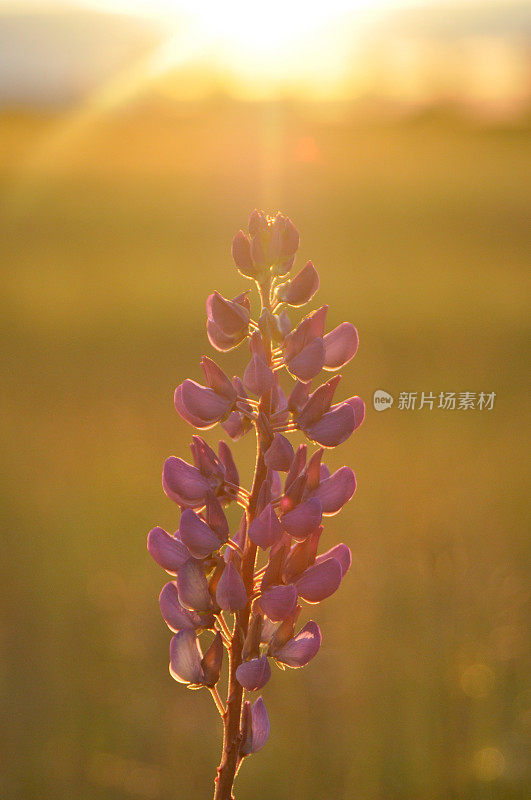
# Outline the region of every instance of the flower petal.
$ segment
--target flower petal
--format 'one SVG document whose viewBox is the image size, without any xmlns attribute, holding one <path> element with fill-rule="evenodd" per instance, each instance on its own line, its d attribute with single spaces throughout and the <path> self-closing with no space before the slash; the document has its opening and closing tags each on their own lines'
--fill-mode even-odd
<svg viewBox="0 0 531 800">
<path fill-rule="evenodd" d="M 305 382 L 310 380 L 320 372 L 324 365 L 325 351 L 324 340 L 321 338 L 316 338 L 296 355 L 286 363 L 290 373 L 301 381 Z"/>
<path fill-rule="evenodd" d="M 217 585 L 216 592 L 216 600 L 221 609 L 228 611 L 232 613 L 246 607 L 248 601 L 246 589 L 241 576 L 231 560 L 226 565 Z"/>
<path fill-rule="evenodd" d="M 335 447 L 348 439 L 355 427 L 355 420 L 354 411 L 348 403 L 344 403 L 333 407 L 330 411 L 323 415 L 319 421 L 305 429 L 305 432 L 310 439 L 325 447 Z"/>
<path fill-rule="evenodd" d="M 346 364 L 353 358 L 357 351 L 359 343 L 359 338 L 356 328 L 349 322 L 344 322 L 325 335 L 324 339 L 325 347 L 325 357 L 324 370 L 333 370 L 338 369 Z"/>
<path fill-rule="evenodd" d="M 232 382 L 219 366 L 211 359 L 204 355 L 201 360 L 201 366 L 204 373 L 207 386 L 220 395 L 226 398 L 231 404 L 235 402 L 237 396 L 237 392 Z"/>
<path fill-rule="evenodd" d="M 163 488 L 168 497 L 180 505 L 186 507 L 199 508 L 204 505 L 206 494 L 209 489 L 208 483 L 198 469 L 177 457 L 171 456 L 165 461 L 162 479 Z"/>
<path fill-rule="evenodd" d="M 203 681 L 206 686 L 212 687 L 218 682 L 220 675 L 223 659 L 224 648 L 221 633 L 217 632 L 210 646 L 207 650 L 201 662 L 204 677 Z"/>
<path fill-rule="evenodd" d="M 303 599 L 310 603 L 316 603 L 321 601 L 332 595 L 337 589 L 341 583 L 342 573 L 340 563 L 334 558 L 330 558 L 308 568 L 297 581 L 296 585 L 299 596 Z"/>
<path fill-rule="evenodd" d="M 194 630 L 201 627 L 204 627 L 203 623 L 207 622 L 206 628 L 210 620 L 205 619 L 196 613 L 184 608 L 179 602 L 176 582 L 172 581 L 165 584 L 159 595 L 159 605 L 162 617 L 170 629 L 175 632 L 184 629 Z"/>
<path fill-rule="evenodd" d="M 245 371 L 243 378 L 243 382 L 246 388 L 254 394 L 258 396 L 262 396 L 267 391 L 272 388 L 275 382 L 274 374 L 267 364 L 258 355 L 253 355 Z"/>
<path fill-rule="evenodd" d="M 189 559 L 190 554 L 183 542 L 173 536 L 160 527 L 155 527 L 149 532 L 147 540 L 147 548 L 154 561 L 171 574 L 176 574 L 177 570 Z"/>
<path fill-rule="evenodd" d="M 292 510 L 283 515 L 281 521 L 283 528 L 292 536 L 298 540 L 303 540 L 317 529 L 321 522 L 322 516 L 322 507 L 321 502 L 317 497 L 312 497 L 298 505 Z"/>
<path fill-rule="evenodd" d="M 300 427 L 304 429 L 317 422 L 323 415 L 329 411 L 335 391 L 342 376 L 338 375 L 318 387 L 310 396 L 304 407 L 298 416 L 297 421 Z"/>
<path fill-rule="evenodd" d="M 350 548 L 345 543 L 339 543 L 320 555 L 315 559 L 315 563 L 319 564 L 331 558 L 335 559 L 339 562 L 341 569 L 342 577 L 347 573 L 351 566 L 352 562 L 352 556 Z"/>
<path fill-rule="evenodd" d="M 279 300 L 287 303 L 292 306 L 297 307 L 301 306 L 308 302 L 318 290 L 319 286 L 319 276 L 312 262 L 308 261 L 298 274 L 289 282 L 279 286 L 276 293 Z"/>
<path fill-rule="evenodd" d="M 170 674 L 176 681 L 186 684 L 202 684 L 204 679 L 204 675 L 201 663 L 202 655 L 197 637 L 194 631 L 184 629 L 180 631 L 172 637 L 170 644 Z"/>
<path fill-rule="evenodd" d="M 280 433 L 276 433 L 270 446 L 266 452 L 264 458 L 267 467 L 271 469 L 288 472 L 293 459 L 294 453 L 293 447 L 287 438 Z"/>
<path fill-rule="evenodd" d="M 185 409 L 192 415 L 202 421 L 200 426 L 196 426 L 204 429 L 208 429 L 214 425 L 227 415 L 233 403 L 225 397 L 216 393 L 213 389 L 201 385 L 190 379 L 186 379 L 181 385 L 180 399 Z M 176 403 L 177 410 L 180 410 Z"/>
<path fill-rule="evenodd" d="M 242 342 L 245 337 L 245 333 L 238 336 L 227 336 L 216 323 L 209 319 L 207 321 L 207 334 L 210 344 L 217 350 L 221 352 L 228 352 Z"/>
<path fill-rule="evenodd" d="M 358 396 L 354 396 L 343 402 L 348 404 L 353 409 L 355 418 L 355 430 L 361 425 L 364 419 L 365 415 L 365 405 L 363 400 Z"/>
<path fill-rule="evenodd" d="M 265 655 L 259 658 L 255 658 L 240 664 L 236 671 L 236 675 L 237 679 L 242 686 L 249 691 L 256 691 L 263 687 L 269 680 L 271 676 L 271 670 L 268 658 Z"/>
<path fill-rule="evenodd" d="M 240 748 L 240 753 L 244 756 L 257 752 L 266 744 L 270 731 L 270 724 L 266 708 L 262 698 L 260 696 L 251 707 L 249 701 L 244 701 L 242 720 L 242 744 Z"/>
<path fill-rule="evenodd" d="M 250 245 L 250 240 L 241 229 L 234 237 L 231 250 L 234 261 L 240 273 L 246 277 L 253 278 L 257 275 L 251 256 Z"/>
<path fill-rule="evenodd" d="M 187 561 L 178 571 L 176 581 L 179 600 L 182 605 L 192 611 L 210 611 L 212 607 L 212 600 L 208 588 L 208 584 L 202 564 L 193 558 Z"/>
<path fill-rule="evenodd" d="M 275 512 L 271 503 L 268 503 L 263 510 L 250 524 L 248 533 L 249 537 L 252 542 L 265 550 L 273 545 L 279 540 L 282 535 L 282 527 Z"/>
<path fill-rule="evenodd" d="M 227 299 L 217 292 L 213 292 L 207 299 L 206 304 L 207 315 L 208 319 L 215 323 L 224 335 L 231 337 L 240 335 L 246 333 L 248 327 L 250 316 L 249 311 L 241 304 Z"/>
<path fill-rule="evenodd" d="M 263 592 L 258 601 L 263 613 L 273 621 L 280 621 L 285 619 L 293 613 L 297 603 L 297 589 L 292 583 L 286 586 L 280 585 L 270 587 Z"/>
<path fill-rule="evenodd" d="M 181 516 L 179 528 L 180 537 L 192 555 L 198 559 L 203 559 L 219 549 L 221 545 L 220 539 L 204 520 L 199 517 L 192 509 L 185 509 Z"/>
<path fill-rule="evenodd" d="M 239 487 L 239 474 L 230 448 L 227 443 L 220 439 L 218 446 L 219 458 L 225 470 L 225 474 L 224 476 L 225 480 Z"/>
<path fill-rule="evenodd" d="M 272 653 L 276 660 L 293 668 L 299 668 L 305 666 L 317 653 L 321 644 L 322 638 L 319 626 L 313 621 L 309 621 L 301 630 L 297 635 L 287 642 L 284 646 Z"/>
<path fill-rule="evenodd" d="M 315 496 L 321 500 L 324 515 L 333 515 L 339 512 L 344 505 L 349 501 L 356 491 L 356 479 L 353 470 L 346 466 L 340 468 L 329 477 L 321 482 L 315 492 Z"/>
</svg>

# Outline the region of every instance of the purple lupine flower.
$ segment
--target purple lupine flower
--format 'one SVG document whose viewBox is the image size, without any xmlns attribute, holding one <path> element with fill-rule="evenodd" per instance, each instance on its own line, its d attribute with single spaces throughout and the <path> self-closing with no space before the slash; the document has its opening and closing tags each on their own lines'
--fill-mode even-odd
<svg viewBox="0 0 531 800">
<path fill-rule="evenodd" d="M 340 379 L 339 374 L 312 388 L 322 369 L 333 371 L 345 366 L 358 351 L 358 331 L 347 321 L 326 333 L 327 305 L 323 305 L 293 325 L 286 308 L 304 306 L 319 289 L 319 274 L 310 260 L 293 276 L 289 276 L 299 245 L 299 233 L 290 219 L 279 213 L 273 218 L 256 209 L 249 218 L 248 234 L 240 230 L 232 241 L 232 256 L 240 274 L 258 283 L 262 308 L 256 319 L 251 317 L 251 302 L 247 291 L 230 300 L 214 290 L 206 300 L 207 336 L 214 349 L 223 353 L 247 341 L 250 354 L 242 375 L 230 378 L 219 364 L 206 355 L 200 360 L 205 384 L 187 378 L 174 390 L 175 409 L 186 422 L 201 431 L 219 424 L 235 442 L 254 427 L 258 442 L 256 466 L 251 488 L 244 488 L 230 447 L 221 439 L 217 452 L 199 435 L 191 437 L 192 464 L 172 455 L 163 467 L 163 490 L 181 508 L 178 530 L 172 535 L 159 526 L 149 532 L 147 545 L 152 558 L 175 579 L 165 584 L 158 598 L 162 617 L 174 635 L 170 644 L 170 675 L 191 688 L 205 688 L 212 694 L 224 726 L 224 750 L 215 783 L 214 800 L 231 800 L 234 778 L 242 760 L 263 747 L 269 735 L 269 719 L 261 696 L 252 706 L 244 694 L 260 690 L 272 679 L 271 661 L 282 667 L 302 668 L 315 657 L 321 645 L 321 632 L 316 622 L 308 621 L 296 634 L 295 626 L 303 607 L 323 601 L 337 591 L 353 560 L 348 545 L 338 543 L 319 555 L 324 518 L 337 514 L 356 492 L 355 473 L 346 465 L 331 473 L 323 460 L 325 450 L 345 442 L 364 420 L 364 402 L 357 396 L 333 403 Z M 219 693 L 225 649 L 231 657 L 226 700 Z M 229 505 L 238 504 L 243 510 L 237 529 L 231 532 Z M 310 442 L 294 449 L 288 435 L 301 430 Z M 279 378 L 282 370 L 295 379 L 286 396 Z M 255 563 L 258 547 L 265 562 L 260 569 Z"/>
</svg>

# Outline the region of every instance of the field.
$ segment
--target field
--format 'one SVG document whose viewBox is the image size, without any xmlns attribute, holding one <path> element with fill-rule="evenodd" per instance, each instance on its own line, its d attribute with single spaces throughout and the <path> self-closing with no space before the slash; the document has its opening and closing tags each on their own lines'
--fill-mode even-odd
<svg viewBox="0 0 531 800">
<path fill-rule="evenodd" d="M 530 694 L 526 690 L 526 433 L 528 429 L 525 345 L 527 338 L 526 130 L 479 126 L 445 115 L 376 124 L 331 108 L 233 104 L 222 100 L 172 111 L 156 105 L 101 118 L 11 114 L 0 116 L 4 301 L 1 322 L 4 558 L 0 696 L 5 718 L 0 794 L 4 800 L 193 800 L 210 797 L 221 731 L 209 696 L 174 684 L 167 673 L 168 632 L 159 617 L 157 595 L 165 577 L 146 555 L 145 534 L 155 524 L 176 528 L 176 509 L 159 488 L 162 463 L 169 454 L 184 455 L 192 432 L 172 408 L 172 388 L 186 376 L 200 379 L 199 359 L 207 347 L 203 299 L 215 288 L 230 297 L 247 287 L 231 266 L 230 239 L 256 205 L 290 214 L 301 231 L 300 266 L 311 257 L 322 275 L 318 301 L 330 304 L 329 327 L 349 318 L 360 329 L 360 352 L 343 374 L 342 396 L 358 392 L 367 401 L 367 419 L 353 438 L 330 456 L 331 467 L 349 463 L 357 473 L 359 491 L 342 515 L 329 521 L 325 541 L 350 543 L 354 566 L 338 594 L 315 610 L 325 640 L 319 656 L 303 671 L 275 672 L 264 692 L 273 731 L 267 747 L 246 764 L 238 780 L 239 800 L 518 800 L 527 798 L 524 743 L 531 724 Z M 400 392 L 496 392 L 494 410 L 398 410 L 397 399 Z M 395 405 L 383 414 L 372 410 L 372 393 L 378 388 L 394 394 Z M 233 450 L 251 470 L 253 441 L 249 437 Z M 229 373 L 242 364 L 242 351 L 220 358 Z M 205 436 L 217 443 L 217 429 Z"/>
</svg>

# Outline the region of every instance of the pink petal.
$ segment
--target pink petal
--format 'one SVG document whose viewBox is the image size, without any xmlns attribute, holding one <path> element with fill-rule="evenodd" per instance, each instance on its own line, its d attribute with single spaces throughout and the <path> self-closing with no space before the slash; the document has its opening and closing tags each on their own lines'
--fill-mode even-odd
<svg viewBox="0 0 531 800">
<path fill-rule="evenodd" d="M 250 315 L 247 309 L 241 305 L 225 298 L 217 292 L 213 292 L 207 299 L 206 306 L 208 319 L 216 324 L 224 335 L 229 337 L 238 336 L 246 333 L 248 327 Z"/>
<path fill-rule="evenodd" d="M 329 370 L 334 370 L 343 366 L 353 358 L 357 351 L 359 342 L 358 334 L 356 329 L 350 322 L 344 322 L 335 328 L 324 337 L 325 349 L 325 358 L 324 369 Z"/>
<path fill-rule="evenodd" d="M 297 421 L 300 427 L 304 429 L 317 422 L 323 415 L 329 411 L 335 391 L 342 376 L 338 375 L 318 387 L 310 396 L 304 407 L 298 416 Z"/>
<path fill-rule="evenodd" d="M 318 498 L 313 497 L 297 505 L 294 509 L 283 515 L 281 520 L 283 528 L 292 536 L 298 540 L 303 540 L 317 529 L 321 523 L 322 515 L 322 509 L 321 502 Z"/>
<path fill-rule="evenodd" d="M 198 435 L 193 435 L 190 447 L 194 463 L 204 477 L 217 483 L 221 483 L 225 474 L 224 468 L 213 449 L 209 446 L 203 438 Z"/>
<path fill-rule="evenodd" d="M 280 621 L 290 616 L 296 608 L 297 600 L 297 588 L 292 584 L 285 586 L 281 585 L 270 587 L 263 592 L 258 601 L 263 613 L 273 621 Z"/>
<path fill-rule="evenodd" d="M 227 398 L 220 395 L 208 387 L 205 387 L 187 378 L 181 385 L 180 399 L 187 412 L 201 421 L 200 428 L 205 429 L 213 426 L 229 413 L 232 403 Z M 177 410 L 179 410 L 176 403 Z"/>
<path fill-rule="evenodd" d="M 279 300 L 285 302 L 294 307 L 302 306 L 310 300 L 317 291 L 319 287 L 319 276 L 312 262 L 309 260 L 299 273 L 288 283 L 279 286 L 276 293 Z"/>
<path fill-rule="evenodd" d="M 310 566 L 314 563 L 317 551 L 319 540 L 323 530 L 322 525 L 307 538 L 302 542 L 298 542 L 290 551 L 286 559 L 283 570 L 282 575 L 283 580 L 287 582 L 293 581 L 305 571 Z"/>
<path fill-rule="evenodd" d="M 203 626 L 203 621 L 199 614 L 184 608 L 179 602 L 176 582 L 167 582 L 163 588 L 159 596 L 159 604 L 162 617 L 170 629 L 175 632 L 184 629 L 194 630 Z"/>
<path fill-rule="evenodd" d="M 297 668 L 305 666 L 317 653 L 321 644 L 322 638 L 319 626 L 314 621 L 309 621 L 294 638 L 290 640 L 282 647 L 273 653 L 276 660 L 293 668 Z"/>
<path fill-rule="evenodd" d="M 293 447 L 287 438 L 280 433 L 276 433 L 270 446 L 266 452 L 264 458 L 267 467 L 275 470 L 288 472 L 294 455 Z"/>
<path fill-rule="evenodd" d="M 185 509 L 181 516 L 179 529 L 180 537 L 190 552 L 195 558 L 202 559 L 212 554 L 212 552 L 219 550 L 221 542 L 217 535 L 211 529 L 192 509 Z"/>
<path fill-rule="evenodd" d="M 270 731 L 270 725 L 265 704 L 260 696 L 251 707 L 249 701 L 244 701 L 242 717 L 242 743 L 240 749 L 240 753 L 244 756 L 257 752 L 266 744 Z"/>
<path fill-rule="evenodd" d="M 177 570 L 190 558 L 190 554 L 183 543 L 160 527 L 155 527 L 149 532 L 147 540 L 147 548 L 154 561 L 171 574 L 176 574 Z"/>
<path fill-rule="evenodd" d="M 349 467 L 345 466 L 337 470 L 333 475 L 321 482 L 314 494 L 321 500 L 324 515 L 333 515 L 339 512 L 346 502 L 348 502 L 354 494 L 356 489 L 356 480 L 354 472 Z"/>
<path fill-rule="evenodd" d="M 254 278 L 257 274 L 252 261 L 250 249 L 250 242 L 248 238 L 241 229 L 233 238 L 232 247 L 232 255 L 235 263 L 239 271 L 246 277 Z"/>
<path fill-rule="evenodd" d="M 221 504 L 216 496 L 211 491 L 207 496 L 206 500 L 205 517 L 207 525 L 215 534 L 220 542 L 226 542 L 229 537 L 229 525 Z"/>
<path fill-rule="evenodd" d="M 325 599 L 334 593 L 340 585 L 342 576 L 342 572 L 340 564 L 334 557 L 320 563 L 315 564 L 307 569 L 298 580 L 296 584 L 297 590 L 300 597 L 310 603 L 316 603 Z"/>
<path fill-rule="evenodd" d="M 210 344 L 217 350 L 221 352 L 228 352 L 242 342 L 245 337 L 245 332 L 237 336 L 229 336 L 223 332 L 219 326 L 214 322 L 208 318 L 207 323 L 207 334 Z"/>
<path fill-rule="evenodd" d="M 244 373 L 243 380 L 245 387 L 254 394 L 258 396 L 262 396 L 267 391 L 272 388 L 275 382 L 274 374 L 265 362 L 258 355 L 253 355 Z"/>
<path fill-rule="evenodd" d="M 180 631 L 171 639 L 170 646 L 170 674 L 176 681 L 186 684 L 202 684 L 204 677 L 203 669 L 201 665 L 202 655 L 197 637 L 194 631 L 184 629 Z"/>
<path fill-rule="evenodd" d="M 165 493 L 175 502 L 184 507 L 199 508 L 203 506 L 209 488 L 209 484 L 199 470 L 179 458 L 172 456 L 166 460 L 163 470 L 162 482 Z"/>
<path fill-rule="evenodd" d="M 271 676 L 271 670 L 268 658 L 265 655 L 259 658 L 255 658 L 244 662 L 239 665 L 236 671 L 236 677 L 240 684 L 248 691 L 256 691 L 262 688 L 269 680 Z"/>
<path fill-rule="evenodd" d="M 306 473 L 306 491 L 313 491 L 318 487 L 321 480 L 321 460 L 324 453 L 324 448 L 320 448 L 315 451 L 308 462 Z"/>
<path fill-rule="evenodd" d="M 213 390 L 219 395 L 224 396 L 232 405 L 237 397 L 237 391 L 228 377 L 218 365 L 211 359 L 204 355 L 201 360 L 201 366 L 204 373 L 207 386 Z"/>
<path fill-rule="evenodd" d="M 221 609 L 234 613 L 236 611 L 243 609 L 247 604 L 248 599 L 244 583 L 240 574 L 231 560 L 225 567 L 217 585 L 216 592 L 216 600 Z"/>
<path fill-rule="evenodd" d="M 319 373 L 323 367 L 325 355 L 324 339 L 320 338 L 315 339 L 300 352 L 287 362 L 287 367 L 292 375 L 302 381 L 309 381 Z"/>
<path fill-rule="evenodd" d="M 202 564 L 193 558 L 188 561 L 178 570 L 176 582 L 178 591 L 179 601 L 184 607 L 192 611 L 210 611 L 212 607 L 212 602 L 205 573 Z"/>
<path fill-rule="evenodd" d="M 209 687 L 213 687 L 218 681 L 220 676 L 223 659 L 224 650 L 223 641 L 220 633 L 216 632 L 214 639 L 202 658 L 201 665 L 204 674 L 203 683 Z"/>
<path fill-rule="evenodd" d="M 341 569 L 342 577 L 347 573 L 351 566 L 352 562 L 352 555 L 349 547 L 345 543 L 340 543 L 331 548 L 327 551 L 316 558 L 315 563 L 319 564 L 331 558 L 335 559 L 339 562 Z"/>
<path fill-rule="evenodd" d="M 235 463 L 232 452 L 227 443 L 222 440 L 219 440 L 218 447 L 219 458 L 225 470 L 224 479 L 229 482 L 239 487 L 239 476 L 236 464 Z"/>
<path fill-rule="evenodd" d="M 361 425 L 364 420 L 365 414 L 365 405 L 363 400 L 358 396 L 354 396 L 343 402 L 348 404 L 353 409 L 355 418 L 355 430 Z"/>
<path fill-rule="evenodd" d="M 354 430 L 355 424 L 354 412 L 349 404 L 345 403 L 334 407 L 328 412 L 322 416 L 320 420 L 313 425 L 309 426 L 305 431 L 309 438 L 321 445 L 325 447 L 334 447 L 347 440 Z"/>
<path fill-rule="evenodd" d="M 270 502 L 268 503 L 261 513 L 251 522 L 248 533 L 249 537 L 252 542 L 265 550 L 275 544 L 280 538 L 282 534 L 282 527 L 274 510 Z"/>
</svg>

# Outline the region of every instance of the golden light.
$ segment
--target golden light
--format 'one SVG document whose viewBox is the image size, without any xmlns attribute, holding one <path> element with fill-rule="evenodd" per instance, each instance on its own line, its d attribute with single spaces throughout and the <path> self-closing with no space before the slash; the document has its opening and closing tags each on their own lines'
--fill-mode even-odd
<svg viewBox="0 0 531 800">
<path fill-rule="evenodd" d="M 106 0 L 99 0 L 97 6 L 127 13 L 144 13 L 162 21 L 170 37 L 164 48 L 164 66 L 169 71 L 172 67 L 172 59 L 182 64 L 182 48 L 195 50 L 195 57 L 189 62 L 217 72 L 221 82 L 244 95 L 258 98 L 278 89 L 289 91 L 312 85 L 315 94 L 330 92 L 330 87 L 341 82 L 349 65 L 353 47 L 365 21 L 383 7 L 396 4 L 397 0 L 329 0 L 323 3 L 310 3 L 299 0 L 270 0 L 266 3 L 252 3 L 247 0 L 206 0 L 200 4 L 193 0 Z"/>
</svg>

